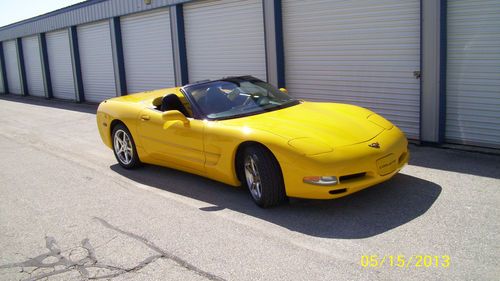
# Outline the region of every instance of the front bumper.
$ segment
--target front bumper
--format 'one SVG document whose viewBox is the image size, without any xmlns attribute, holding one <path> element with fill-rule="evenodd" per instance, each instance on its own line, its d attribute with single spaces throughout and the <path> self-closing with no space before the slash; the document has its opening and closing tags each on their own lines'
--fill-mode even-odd
<svg viewBox="0 0 500 281">
<path fill-rule="evenodd" d="M 306 157 L 300 160 L 285 161 L 281 166 L 284 178 L 287 196 L 292 197 L 315 199 L 330 199 L 342 197 L 372 186 L 387 180 L 399 172 L 404 165 L 408 163 L 409 158 L 408 143 L 406 137 L 396 126 L 383 132 L 369 141 L 353 145 L 335 148 L 332 152 Z M 305 176 L 336 176 L 339 180 L 338 184 L 331 186 L 319 186 L 302 182 Z M 379 148 L 369 147 L 373 143 L 379 143 Z"/>
</svg>

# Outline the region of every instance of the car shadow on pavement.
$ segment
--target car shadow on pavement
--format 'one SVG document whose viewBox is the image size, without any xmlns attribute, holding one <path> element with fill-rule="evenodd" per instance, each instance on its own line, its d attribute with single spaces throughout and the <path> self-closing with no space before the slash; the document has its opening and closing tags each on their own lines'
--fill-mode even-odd
<svg viewBox="0 0 500 281">
<path fill-rule="evenodd" d="M 478 152 L 465 151 L 454 149 L 439 148 L 433 147 L 426 147 L 411 145 L 410 150 L 411 154 L 410 163 L 412 165 L 441 170 L 491 178 L 500 179 L 500 155 L 482 153 Z"/>
<path fill-rule="evenodd" d="M 148 165 L 135 170 L 126 170 L 116 164 L 109 167 L 115 172 L 138 183 L 202 201 L 214 205 L 199 209 L 203 211 L 216 211 L 227 209 L 246 214 L 307 235 L 327 238 L 350 239 L 357 239 L 369 237 L 380 234 L 402 225 L 424 214 L 438 198 L 441 192 L 441 187 L 434 183 L 404 174 L 399 174 L 389 181 L 346 197 L 334 200 L 313 200 L 291 199 L 289 204 L 269 209 L 261 209 L 253 203 L 247 190 L 243 188 L 236 188 L 201 177 L 167 168 Z"/>
<path fill-rule="evenodd" d="M 11 94 L 0 94 L 0 100 L 4 100 L 8 101 L 21 103 L 39 106 L 61 109 L 94 114 L 96 113 L 98 105 L 93 103 L 76 103 L 75 101 L 55 99 L 46 99 L 42 97 L 26 96 L 17 95 Z"/>
</svg>

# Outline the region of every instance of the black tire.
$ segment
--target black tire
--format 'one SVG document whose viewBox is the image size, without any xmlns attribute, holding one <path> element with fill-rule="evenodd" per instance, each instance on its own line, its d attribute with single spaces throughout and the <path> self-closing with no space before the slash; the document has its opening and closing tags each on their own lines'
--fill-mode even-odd
<svg viewBox="0 0 500 281">
<path fill-rule="evenodd" d="M 254 202 L 260 207 L 265 208 L 276 206 L 286 201 L 287 200 L 281 169 L 278 162 L 272 153 L 264 147 L 257 145 L 247 147 L 244 151 L 242 163 L 240 166 L 240 173 L 243 179 L 243 185 L 247 187 Z M 258 182 L 260 182 L 260 196 L 258 196 L 258 192 L 256 192 L 256 185 L 251 185 L 254 178 L 258 178 Z M 254 166 L 257 173 L 256 177 L 250 170 L 248 165 L 252 166 L 252 159 L 255 166 Z"/>
<path fill-rule="evenodd" d="M 124 168 L 128 169 L 132 169 L 138 167 L 141 163 L 138 156 L 136 148 L 135 143 L 130 132 L 126 126 L 122 124 L 118 124 L 113 128 L 112 135 L 112 141 L 113 151 L 116 158 L 119 164 Z M 127 145 L 127 147 L 130 146 L 131 152 L 125 153 L 123 152 L 119 154 L 117 151 L 120 149 L 116 145 L 115 139 L 118 138 L 123 142 L 123 137 L 124 133 L 130 141 Z"/>
</svg>

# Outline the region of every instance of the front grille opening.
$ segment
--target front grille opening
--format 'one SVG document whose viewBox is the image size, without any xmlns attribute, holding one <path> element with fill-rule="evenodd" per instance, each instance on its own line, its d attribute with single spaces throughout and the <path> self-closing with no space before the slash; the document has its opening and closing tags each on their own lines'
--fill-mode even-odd
<svg viewBox="0 0 500 281">
<path fill-rule="evenodd" d="M 330 192 L 328 193 L 334 195 L 343 193 L 347 191 L 347 189 L 345 188 L 341 189 L 333 190 L 328 191 Z"/>
<path fill-rule="evenodd" d="M 349 175 L 345 175 L 340 177 L 339 180 L 341 183 L 345 181 L 347 181 L 361 178 L 365 176 L 366 174 L 366 172 L 361 172 L 363 173 L 358 173 Z"/>
<path fill-rule="evenodd" d="M 397 163 L 401 164 L 404 160 L 406 158 L 407 152 L 403 152 L 400 156 L 398 160 L 399 162 Z"/>
</svg>

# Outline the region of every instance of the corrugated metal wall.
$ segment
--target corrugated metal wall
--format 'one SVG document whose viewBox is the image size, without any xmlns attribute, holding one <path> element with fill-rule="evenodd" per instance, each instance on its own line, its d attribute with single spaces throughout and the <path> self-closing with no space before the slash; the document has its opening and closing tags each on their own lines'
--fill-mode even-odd
<svg viewBox="0 0 500 281">
<path fill-rule="evenodd" d="M 38 36 L 30 36 L 22 39 L 23 48 L 23 52 L 25 67 L 28 90 L 29 95 L 42 97 L 45 96 L 45 91 L 43 79 L 42 67 L 40 53 L 40 48 L 39 43 Z"/>
<path fill-rule="evenodd" d="M 101 21 L 101 22 L 83 25 L 77 28 L 79 50 L 85 100 L 92 102 L 100 102 L 106 99 L 116 96 L 115 80 L 113 63 L 113 59 L 111 43 L 110 26 L 109 21 Z"/>
<path fill-rule="evenodd" d="M 420 89 L 420 81 L 414 77 L 413 72 L 420 70 L 420 0 L 407 1 L 385 0 L 341 1 L 337 0 L 317 1 L 283 0 L 283 18 L 286 82 L 289 92 L 294 96 L 310 100 L 350 103 L 369 108 L 389 119 L 405 131 L 408 136 L 415 139 L 419 139 Z"/>
<path fill-rule="evenodd" d="M 464 0 L 448 0 L 448 35 L 447 82 L 446 139 L 450 142 L 496 147 L 500 147 L 500 2 L 495 0 L 482 0 L 478 1 Z"/>
<path fill-rule="evenodd" d="M 208 79 L 219 79 L 227 76 L 252 75 L 263 80 L 267 80 L 266 73 L 265 42 L 262 0 L 211 0 L 209 1 L 198 1 L 185 4 L 184 11 L 186 42 L 189 78 L 190 82 Z"/>
<path fill-rule="evenodd" d="M 106 1 L 98 0 L 88 0 L 69 7 L 54 11 L 54 12 L 24 21 L 0 28 L 0 41 L 21 37 L 68 27 L 92 22 L 119 16 L 156 9 L 193 0 L 154 0 L 149 4 L 145 4 L 144 0 L 110 0 Z"/>
<path fill-rule="evenodd" d="M 4 55 L 5 59 L 5 63 L 7 75 L 7 79 L 9 87 L 9 92 L 13 94 L 21 94 L 21 81 L 18 61 L 17 54 L 17 49 L 15 40 L 11 40 L 9 41 L 3 42 Z"/>
</svg>

